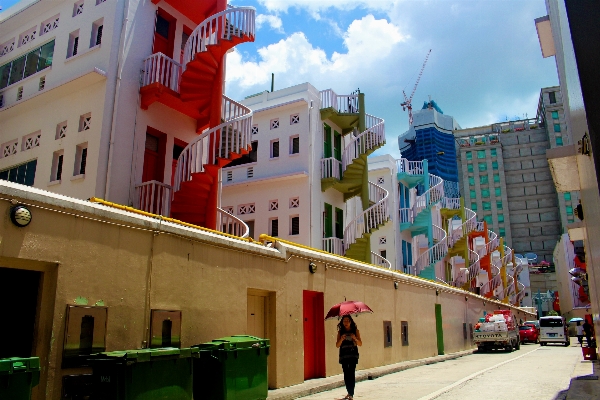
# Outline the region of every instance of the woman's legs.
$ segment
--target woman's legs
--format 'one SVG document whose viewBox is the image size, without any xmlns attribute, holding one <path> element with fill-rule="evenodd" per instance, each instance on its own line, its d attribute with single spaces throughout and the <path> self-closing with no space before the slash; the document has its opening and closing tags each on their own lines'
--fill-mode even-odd
<svg viewBox="0 0 600 400">
<path fill-rule="evenodd" d="M 356 364 L 342 364 L 342 366 L 344 374 L 344 380 L 347 391 L 350 396 L 354 396 L 355 382 L 355 372 Z"/>
</svg>

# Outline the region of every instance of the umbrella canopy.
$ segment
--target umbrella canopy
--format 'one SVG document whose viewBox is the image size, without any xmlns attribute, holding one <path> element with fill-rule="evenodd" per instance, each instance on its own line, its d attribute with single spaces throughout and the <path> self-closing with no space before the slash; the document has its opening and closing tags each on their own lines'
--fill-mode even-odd
<svg viewBox="0 0 600 400">
<path fill-rule="evenodd" d="M 350 315 L 354 314 L 356 315 L 360 313 L 374 313 L 367 305 L 362 302 L 358 301 L 346 301 L 335 305 L 330 309 L 325 318 L 325 320 L 336 318 L 340 318 L 346 315 Z"/>
<path fill-rule="evenodd" d="M 568 322 L 570 323 L 579 322 L 583 322 L 584 320 L 582 318 L 578 317 L 573 317 L 575 318 L 571 318 Z"/>
</svg>

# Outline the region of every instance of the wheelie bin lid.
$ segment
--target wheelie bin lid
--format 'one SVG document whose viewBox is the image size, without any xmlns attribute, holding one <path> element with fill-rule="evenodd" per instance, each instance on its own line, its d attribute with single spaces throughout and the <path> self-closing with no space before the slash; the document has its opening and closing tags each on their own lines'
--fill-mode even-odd
<svg viewBox="0 0 600 400">
<path fill-rule="evenodd" d="M 201 351 L 206 350 L 232 350 L 255 347 L 265 348 L 270 346 L 270 340 L 247 335 L 234 335 L 232 336 L 215 339 L 209 342 L 192 346 L 192 348 L 196 348 Z"/>
<path fill-rule="evenodd" d="M 21 358 L 17 357 L 12 358 L 0 359 L 0 375 L 4 375 L 16 373 L 29 372 L 36 371 L 40 371 L 40 362 L 38 357 Z"/>
<path fill-rule="evenodd" d="M 198 352 L 198 348 L 156 348 L 132 350 L 116 351 L 99 353 L 90 355 L 89 359 L 93 361 L 111 360 L 115 361 L 142 362 L 157 360 L 161 358 L 187 358 L 196 356 Z"/>
</svg>

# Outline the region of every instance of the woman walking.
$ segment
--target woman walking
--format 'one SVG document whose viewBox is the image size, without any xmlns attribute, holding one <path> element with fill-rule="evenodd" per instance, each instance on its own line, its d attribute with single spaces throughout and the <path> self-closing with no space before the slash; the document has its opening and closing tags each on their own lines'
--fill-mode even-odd
<svg viewBox="0 0 600 400">
<path fill-rule="evenodd" d="M 359 359 L 358 346 L 362 346 L 362 342 L 359 331 L 351 316 L 347 315 L 341 318 L 341 320 L 337 327 L 338 329 L 336 345 L 339 349 L 339 362 L 342 366 L 344 374 L 344 381 L 348 394 L 343 398 L 346 400 L 353 400 L 355 384 L 355 369 Z"/>
</svg>

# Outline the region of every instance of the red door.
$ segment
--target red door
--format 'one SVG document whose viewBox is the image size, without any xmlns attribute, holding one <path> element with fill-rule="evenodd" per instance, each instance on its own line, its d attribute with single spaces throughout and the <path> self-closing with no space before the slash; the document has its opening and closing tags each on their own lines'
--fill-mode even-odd
<svg viewBox="0 0 600 400">
<path fill-rule="evenodd" d="M 173 58 L 176 19 L 166 12 L 159 8 L 156 15 L 156 17 L 153 50 L 153 54 L 160 52 L 171 58 Z"/>
<path fill-rule="evenodd" d="M 142 175 L 142 183 L 146 182 L 155 181 L 163 184 L 165 165 L 166 135 L 154 129 L 148 127 L 146 135 L 143 170 Z M 154 184 L 148 184 L 140 186 L 139 197 L 140 208 L 145 211 L 158 214 L 164 213 L 163 206 L 165 201 L 165 194 L 162 187 Z"/>
<path fill-rule="evenodd" d="M 308 291 L 303 291 L 303 307 L 304 349 L 304 380 L 325 377 L 325 358 L 324 325 L 324 300 L 322 292 Z"/>
</svg>

